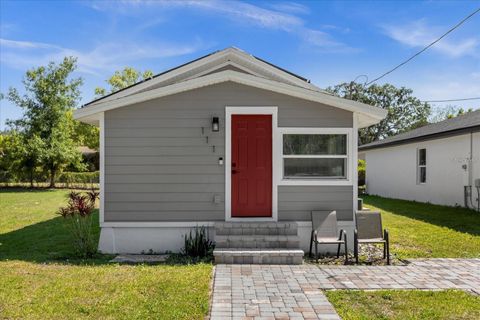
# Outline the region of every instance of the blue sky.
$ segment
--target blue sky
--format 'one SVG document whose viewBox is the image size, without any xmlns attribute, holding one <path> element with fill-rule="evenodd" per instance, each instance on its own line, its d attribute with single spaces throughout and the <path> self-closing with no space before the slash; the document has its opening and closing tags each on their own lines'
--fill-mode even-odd
<svg viewBox="0 0 480 320">
<path fill-rule="evenodd" d="M 82 90 L 82 104 L 92 99 L 95 86 L 105 86 L 105 80 L 116 70 L 129 66 L 142 70 L 149 69 L 157 73 L 216 50 L 234 46 L 308 78 L 317 85 L 324 87 L 351 80 L 365 73 L 371 80 L 404 60 L 433 40 L 480 6 L 480 1 L 424 1 L 373 2 L 255 1 L 243 2 L 206 0 L 202 1 L 83 1 L 79 2 L 57 1 L 0 1 L 0 91 L 5 93 L 10 86 L 21 88 L 21 80 L 26 70 L 71 55 L 78 57 L 79 68 L 75 75 L 85 78 Z M 379 81 L 412 88 L 416 96 L 423 100 L 433 100 L 480 96 L 480 14 L 477 14 L 456 31 L 407 65 Z M 3 99 L 0 108 L 0 128 L 4 128 L 4 120 L 18 118 L 22 111 Z M 480 104 L 479 100 L 456 104 L 477 109 Z M 447 104 L 436 104 L 441 107 Z"/>
</svg>

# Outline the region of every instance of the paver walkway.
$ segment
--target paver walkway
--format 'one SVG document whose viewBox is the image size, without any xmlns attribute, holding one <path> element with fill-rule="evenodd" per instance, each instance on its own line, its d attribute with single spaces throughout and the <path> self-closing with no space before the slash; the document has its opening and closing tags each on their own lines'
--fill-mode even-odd
<svg viewBox="0 0 480 320">
<path fill-rule="evenodd" d="M 211 316 L 211 320 L 249 319 L 340 319 L 333 307 L 328 301 L 322 291 L 330 289 L 363 289 L 367 290 L 384 289 L 426 289 L 430 290 L 447 289 L 458 289 L 467 290 L 480 294 L 480 259 L 428 259 L 424 260 L 412 260 L 411 264 L 404 266 L 332 266 L 300 265 L 296 266 L 282 265 L 217 265 L 215 271 Z"/>
</svg>

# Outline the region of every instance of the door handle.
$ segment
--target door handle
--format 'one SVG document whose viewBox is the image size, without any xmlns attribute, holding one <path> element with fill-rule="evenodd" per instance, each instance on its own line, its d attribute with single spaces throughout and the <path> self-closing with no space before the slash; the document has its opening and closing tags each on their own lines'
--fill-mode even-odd
<svg viewBox="0 0 480 320">
<path fill-rule="evenodd" d="M 231 173 L 234 174 L 238 173 L 238 171 L 236 170 L 232 170 Z"/>
</svg>

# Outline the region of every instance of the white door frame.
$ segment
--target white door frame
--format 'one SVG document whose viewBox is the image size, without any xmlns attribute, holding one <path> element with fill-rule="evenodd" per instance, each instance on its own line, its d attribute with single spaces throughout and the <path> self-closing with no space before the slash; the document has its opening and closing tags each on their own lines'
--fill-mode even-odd
<svg viewBox="0 0 480 320">
<path fill-rule="evenodd" d="M 226 221 L 278 221 L 278 192 L 277 181 L 279 180 L 277 176 L 278 172 L 277 168 L 279 164 L 277 155 L 278 137 L 278 115 L 278 108 L 275 106 L 226 106 L 225 109 L 225 216 Z M 231 206 L 231 125 L 232 115 L 240 115 L 238 114 L 249 115 L 272 115 L 272 217 L 232 217 Z"/>
</svg>

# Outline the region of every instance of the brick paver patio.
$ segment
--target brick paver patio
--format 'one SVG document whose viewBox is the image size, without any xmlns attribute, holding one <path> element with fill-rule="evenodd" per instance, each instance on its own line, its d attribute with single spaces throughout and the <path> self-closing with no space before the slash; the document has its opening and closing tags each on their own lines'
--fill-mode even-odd
<svg viewBox="0 0 480 320">
<path fill-rule="evenodd" d="M 407 266 L 363 266 L 299 265 L 295 266 L 283 265 L 217 265 L 215 271 L 211 316 L 211 320 L 224 319 L 340 319 L 333 307 L 328 301 L 322 291 L 332 289 L 362 289 L 366 290 L 387 289 L 420 289 L 425 290 L 458 289 L 466 290 L 480 294 L 480 259 L 428 259 L 424 260 L 414 260 Z"/>
</svg>

